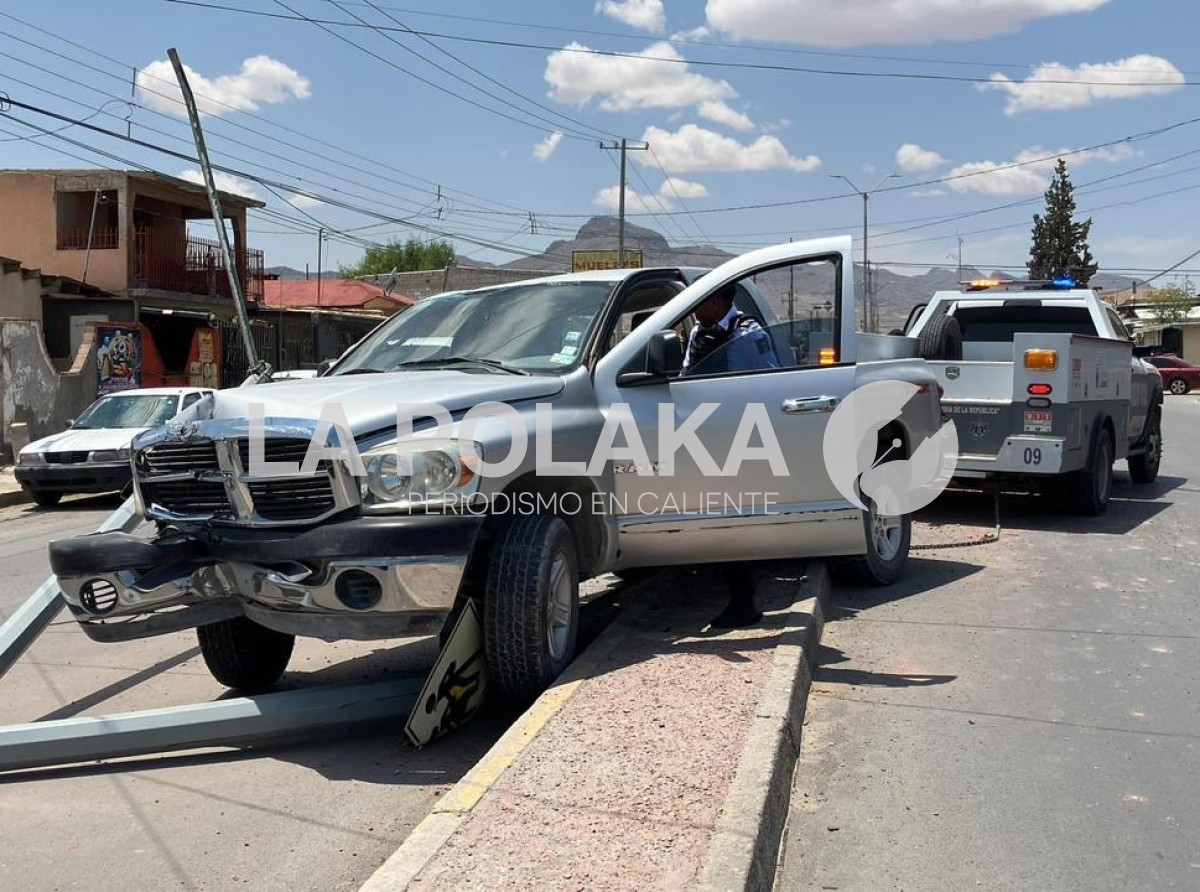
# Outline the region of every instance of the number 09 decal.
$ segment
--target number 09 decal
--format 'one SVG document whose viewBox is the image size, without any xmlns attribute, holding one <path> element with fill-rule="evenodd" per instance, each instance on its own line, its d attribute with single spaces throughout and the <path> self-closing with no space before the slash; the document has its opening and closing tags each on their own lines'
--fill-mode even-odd
<svg viewBox="0 0 1200 892">
<path fill-rule="evenodd" d="M 1023 461 L 1025 465 L 1039 466 L 1042 462 L 1042 450 L 1038 447 L 1025 447 L 1023 453 Z"/>
</svg>

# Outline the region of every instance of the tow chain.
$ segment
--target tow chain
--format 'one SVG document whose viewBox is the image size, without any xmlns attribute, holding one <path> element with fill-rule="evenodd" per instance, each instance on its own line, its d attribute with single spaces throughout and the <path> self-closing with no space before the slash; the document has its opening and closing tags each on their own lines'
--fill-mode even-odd
<svg viewBox="0 0 1200 892">
<path fill-rule="evenodd" d="M 980 538 L 967 541 L 960 541 L 936 543 L 928 543 L 910 546 L 910 551 L 924 551 L 976 546 L 996 543 L 1000 540 L 1001 534 L 1000 511 L 1000 495 L 997 488 L 993 493 L 993 505 L 994 527 L 993 531 Z"/>
</svg>

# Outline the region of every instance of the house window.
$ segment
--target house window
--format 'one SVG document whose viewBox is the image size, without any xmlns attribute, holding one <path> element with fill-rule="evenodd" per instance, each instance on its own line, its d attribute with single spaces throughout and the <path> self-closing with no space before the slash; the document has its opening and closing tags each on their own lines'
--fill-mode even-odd
<svg viewBox="0 0 1200 892">
<path fill-rule="evenodd" d="M 57 193 L 57 250 L 93 250 L 114 249 L 119 247 L 119 207 L 117 190 L 91 190 L 87 191 L 65 191 Z"/>
</svg>

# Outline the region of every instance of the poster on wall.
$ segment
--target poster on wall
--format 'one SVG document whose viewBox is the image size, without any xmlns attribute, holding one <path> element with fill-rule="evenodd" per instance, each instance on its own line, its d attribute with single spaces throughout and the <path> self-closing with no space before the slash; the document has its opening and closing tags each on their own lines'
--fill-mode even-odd
<svg viewBox="0 0 1200 892">
<path fill-rule="evenodd" d="M 97 352 L 98 393 L 103 394 L 141 387 L 142 358 L 140 330 L 108 326 L 96 326 Z"/>
<path fill-rule="evenodd" d="M 189 360 L 189 385 L 200 387 L 219 387 L 216 359 L 217 351 L 217 332 L 211 328 L 198 328 L 194 334 Z"/>
</svg>

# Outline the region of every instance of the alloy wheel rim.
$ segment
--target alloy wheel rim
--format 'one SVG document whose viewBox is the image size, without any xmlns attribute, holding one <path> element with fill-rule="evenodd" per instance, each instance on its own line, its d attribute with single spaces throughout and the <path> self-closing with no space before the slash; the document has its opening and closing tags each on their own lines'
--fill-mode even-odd
<svg viewBox="0 0 1200 892">
<path fill-rule="evenodd" d="M 871 532 L 875 551 L 878 557 L 884 561 L 891 561 L 899 554 L 902 535 L 902 526 L 901 517 L 897 515 L 884 515 L 879 513 L 872 502 L 870 512 Z"/>
<path fill-rule="evenodd" d="M 546 635 L 548 651 L 552 660 L 557 662 L 566 654 L 570 632 L 572 608 L 572 584 L 569 559 L 564 552 L 557 552 L 554 557 L 551 566 L 546 612 Z"/>
</svg>

